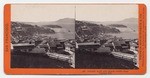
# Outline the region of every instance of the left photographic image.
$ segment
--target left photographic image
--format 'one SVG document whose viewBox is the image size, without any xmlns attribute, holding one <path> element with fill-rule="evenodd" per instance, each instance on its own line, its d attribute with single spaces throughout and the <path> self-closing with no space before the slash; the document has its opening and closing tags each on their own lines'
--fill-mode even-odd
<svg viewBox="0 0 150 78">
<path fill-rule="evenodd" d="M 23 4 L 25 5 L 21 5 L 13 4 L 15 5 L 11 5 L 11 68 L 75 68 L 75 11 L 75 6 L 73 5 L 29 5 Z"/>
</svg>

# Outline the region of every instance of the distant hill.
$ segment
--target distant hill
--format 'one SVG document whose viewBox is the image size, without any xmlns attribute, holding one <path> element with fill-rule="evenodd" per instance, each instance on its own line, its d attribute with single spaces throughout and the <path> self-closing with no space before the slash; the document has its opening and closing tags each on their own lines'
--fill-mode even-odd
<svg viewBox="0 0 150 78">
<path fill-rule="evenodd" d="M 75 28 L 75 19 L 69 18 L 64 18 L 59 20 L 58 20 L 54 23 L 57 25 L 61 26 L 61 27 L 66 29 L 66 30 L 71 32 L 75 32 L 74 28 L 75 30 L 74 26 Z"/>
<path fill-rule="evenodd" d="M 57 25 L 43 25 L 43 27 L 55 28 L 63 28 L 61 26 Z"/>
<path fill-rule="evenodd" d="M 126 27 L 130 28 L 135 31 L 138 32 L 138 18 L 129 18 L 125 19 L 121 21 L 118 22 L 118 24 L 122 24 L 128 26 Z"/>
<path fill-rule="evenodd" d="M 138 22 L 138 19 L 136 18 L 127 18 L 119 22 L 129 22 L 134 23 Z"/>
<path fill-rule="evenodd" d="M 121 24 L 127 26 L 127 28 L 129 28 L 134 31 L 137 32 L 138 32 L 138 18 L 128 18 L 118 21 L 103 21 L 105 22 L 99 21 L 98 23 L 98 21 L 94 23 L 98 24 L 102 24 L 108 26 L 112 24 Z M 94 22 L 93 20 L 92 22 Z"/>
<path fill-rule="evenodd" d="M 107 26 L 112 27 L 124 28 L 126 28 L 128 27 L 122 24 L 111 24 Z"/>
<path fill-rule="evenodd" d="M 51 26 L 55 27 L 53 26 L 57 27 L 58 27 L 58 26 L 63 28 L 67 30 L 67 31 L 76 32 L 74 31 L 75 27 L 74 29 L 75 25 L 74 27 L 75 23 L 75 19 L 71 18 L 62 18 L 64 19 L 60 19 L 55 21 L 51 21 L 39 22 L 26 22 L 24 23 L 33 25 L 44 26 L 49 26 L 53 27 Z"/>
<path fill-rule="evenodd" d="M 75 19 L 71 18 L 62 18 L 64 19 L 60 19 L 56 21 L 57 23 L 66 24 L 66 23 L 69 24 L 74 24 L 75 23 Z"/>
<path fill-rule="evenodd" d="M 62 18 L 64 19 L 60 19 L 56 21 L 52 21 L 40 22 L 24 22 L 27 24 L 36 25 L 40 26 L 51 25 L 55 25 L 62 26 L 60 27 L 67 29 L 65 30 L 74 32 L 75 19 L 71 18 Z M 103 21 L 105 22 L 101 21 L 86 21 L 86 20 L 83 22 L 87 22 L 97 24 L 99 25 L 102 24 L 106 26 L 108 26 L 112 24 L 120 24 L 120 25 L 116 27 L 118 27 L 122 25 L 127 26 L 127 28 L 131 28 L 130 29 L 135 31 L 136 33 L 138 30 L 138 18 L 128 18 L 118 21 Z"/>
</svg>

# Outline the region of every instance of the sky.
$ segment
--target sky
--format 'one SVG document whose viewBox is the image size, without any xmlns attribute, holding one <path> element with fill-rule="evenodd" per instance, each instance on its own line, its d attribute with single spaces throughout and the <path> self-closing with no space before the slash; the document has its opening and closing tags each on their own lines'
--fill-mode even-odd
<svg viewBox="0 0 150 78">
<path fill-rule="evenodd" d="M 75 6 L 73 5 L 31 5 L 33 4 L 27 5 L 20 5 L 22 4 L 18 5 L 14 4 L 15 5 L 11 5 L 11 21 L 15 21 L 28 22 L 37 22 L 50 21 L 54 21 L 64 18 L 75 18 L 74 12 Z"/>
<path fill-rule="evenodd" d="M 138 5 L 78 5 L 80 6 L 76 6 L 76 19 L 81 20 L 96 21 L 120 21 L 127 18 L 138 18 Z"/>
<path fill-rule="evenodd" d="M 13 4 L 11 7 L 11 21 L 31 22 L 35 22 L 52 21 L 56 21 L 63 18 L 74 18 L 78 20 L 95 21 L 120 21 L 127 18 L 138 18 L 138 5 L 105 5 L 47 5 L 49 4 L 43 5 L 35 5 L 29 4 L 31 5 L 24 5 L 26 4 L 19 5 Z"/>
</svg>

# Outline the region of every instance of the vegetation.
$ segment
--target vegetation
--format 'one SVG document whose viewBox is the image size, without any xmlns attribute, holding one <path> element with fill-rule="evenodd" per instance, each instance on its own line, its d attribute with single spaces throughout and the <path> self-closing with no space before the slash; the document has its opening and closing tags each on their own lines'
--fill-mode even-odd
<svg viewBox="0 0 150 78">
<path fill-rule="evenodd" d="M 115 28 L 107 27 L 101 24 L 100 25 L 92 23 L 80 21 L 76 21 L 75 24 L 75 30 L 77 30 L 82 26 L 87 26 L 92 33 L 93 31 L 93 34 L 106 33 L 120 33 L 120 31 L 119 30 Z"/>
<path fill-rule="evenodd" d="M 12 30 L 12 34 L 13 34 L 17 33 L 23 36 L 36 34 L 36 33 L 40 34 L 44 34 L 55 33 L 55 31 L 50 29 L 45 29 L 44 27 L 40 27 L 36 25 L 24 24 L 25 23 L 12 22 L 11 24 Z M 18 32 L 19 32 L 20 33 L 18 33 Z"/>
<path fill-rule="evenodd" d="M 75 27 L 76 35 L 77 39 L 76 37 L 77 41 L 81 42 L 80 41 L 82 42 L 83 41 L 95 40 L 97 38 L 101 35 L 102 36 L 104 36 L 104 34 L 111 33 L 120 33 L 120 31 L 118 29 L 109 27 L 107 26 L 105 26 L 101 24 L 100 25 L 92 23 L 81 21 L 75 21 Z"/>
<path fill-rule="evenodd" d="M 24 24 L 25 23 L 15 22 L 11 22 L 11 31 L 12 29 L 11 33 L 13 40 L 12 38 L 12 42 L 14 42 L 14 40 L 19 41 L 23 40 L 24 41 L 28 41 L 29 39 L 33 39 L 35 35 L 40 34 L 50 34 L 55 33 L 55 31 L 51 29 L 43 28 L 45 27 L 40 27 L 36 25 Z"/>
</svg>

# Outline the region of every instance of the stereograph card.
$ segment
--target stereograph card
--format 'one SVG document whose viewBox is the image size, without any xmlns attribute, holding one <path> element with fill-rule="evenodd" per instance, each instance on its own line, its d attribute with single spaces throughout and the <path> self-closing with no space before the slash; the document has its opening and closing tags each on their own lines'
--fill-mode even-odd
<svg viewBox="0 0 150 78">
<path fill-rule="evenodd" d="M 71 74 L 88 74 L 86 75 L 95 74 L 144 74 L 146 71 L 146 6 L 143 4 L 111 4 L 89 3 L 79 3 L 75 4 L 71 3 L 52 3 L 50 4 L 6 4 L 4 7 L 4 65 L 4 69 L 6 74 Z"/>
</svg>

